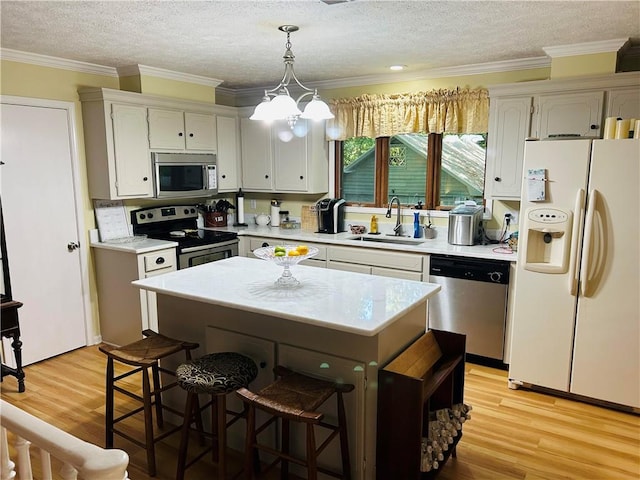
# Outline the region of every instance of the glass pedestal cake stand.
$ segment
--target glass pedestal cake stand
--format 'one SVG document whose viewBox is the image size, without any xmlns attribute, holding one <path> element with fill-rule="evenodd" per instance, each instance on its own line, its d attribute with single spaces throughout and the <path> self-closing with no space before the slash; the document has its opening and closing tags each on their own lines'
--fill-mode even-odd
<svg viewBox="0 0 640 480">
<path fill-rule="evenodd" d="M 258 258 L 275 263 L 277 265 L 284 267 L 282 275 L 276 280 L 275 284 L 277 287 L 290 288 L 299 286 L 300 282 L 291 274 L 290 267 L 305 259 L 310 258 L 318 254 L 318 249 L 314 247 L 306 247 L 299 250 L 299 246 L 287 245 L 282 246 L 271 246 L 259 248 L 253 251 L 254 255 Z M 295 252 L 295 255 L 290 255 L 290 252 Z"/>
</svg>

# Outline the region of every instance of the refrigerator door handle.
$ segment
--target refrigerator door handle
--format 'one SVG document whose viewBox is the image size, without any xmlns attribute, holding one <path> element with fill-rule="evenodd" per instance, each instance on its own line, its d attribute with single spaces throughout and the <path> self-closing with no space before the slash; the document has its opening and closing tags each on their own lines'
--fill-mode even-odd
<svg viewBox="0 0 640 480">
<path fill-rule="evenodd" d="M 569 290 L 571 295 L 576 295 L 578 282 L 577 268 L 578 259 L 579 235 L 582 225 L 584 213 L 584 189 L 580 189 L 577 191 L 574 209 L 574 220 L 572 232 L 569 272 Z"/>
<path fill-rule="evenodd" d="M 587 292 L 589 275 L 589 268 L 592 243 L 594 218 L 596 202 L 598 194 L 597 190 L 592 190 L 589 195 L 589 199 L 586 216 L 585 223 L 584 244 L 583 249 L 580 275 L 581 279 L 581 293 L 583 296 L 587 296 Z"/>
</svg>

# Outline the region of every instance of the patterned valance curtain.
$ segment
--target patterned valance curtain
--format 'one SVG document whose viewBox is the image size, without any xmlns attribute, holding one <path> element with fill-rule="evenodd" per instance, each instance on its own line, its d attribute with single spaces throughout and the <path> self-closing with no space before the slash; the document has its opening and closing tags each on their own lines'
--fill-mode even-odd
<svg viewBox="0 0 640 480">
<path fill-rule="evenodd" d="M 488 131 L 489 101 L 488 90 L 483 88 L 472 89 L 457 88 L 453 90 L 435 90 L 428 92 L 386 95 L 386 94 L 363 95 L 359 97 L 332 100 L 329 105 L 336 118 L 327 121 L 327 132 L 330 139 L 343 140 L 353 137 L 365 136 L 373 138 L 408 133 L 483 133 Z"/>
</svg>

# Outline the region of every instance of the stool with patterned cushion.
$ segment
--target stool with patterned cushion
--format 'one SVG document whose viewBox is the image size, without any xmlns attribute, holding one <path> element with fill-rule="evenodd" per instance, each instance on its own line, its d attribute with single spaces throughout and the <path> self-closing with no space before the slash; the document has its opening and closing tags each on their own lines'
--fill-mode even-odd
<svg viewBox="0 0 640 480">
<path fill-rule="evenodd" d="M 257 377 L 258 369 L 254 361 L 246 356 L 235 352 L 220 352 L 206 355 L 193 361 L 180 365 L 176 371 L 179 386 L 187 391 L 187 395 L 181 441 L 179 451 L 176 479 L 182 480 L 186 469 L 207 453 L 208 449 L 203 451 L 187 462 L 187 453 L 190 429 L 192 423 L 196 422 L 196 426 L 202 436 L 202 428 L 199 422 L 201 412 L 211 406 L 211 424 L 212 448 L 218 471 L 217 479 L 224 479 L 226 474 L 226 429 L 239 419 L 245 417 L 245 412 L 234 412 L 227 409 L 226 402 L 226 395 L 248 385 Z M 198 400 L 198 394 L 207 394 L 211 396 L 211 400 L 200 408 Z M 228 414 L 232 419 L 227 421 Z"/>
</svg>

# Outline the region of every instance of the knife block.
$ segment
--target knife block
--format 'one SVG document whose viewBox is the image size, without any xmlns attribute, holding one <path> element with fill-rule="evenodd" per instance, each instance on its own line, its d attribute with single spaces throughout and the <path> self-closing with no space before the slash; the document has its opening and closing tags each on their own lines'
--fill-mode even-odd
<svg viewBox="0 0 640 480">
<path fill-rule="evenodd" d="M 205 227 L 220 227 L 227 226 L 227 214 L 223 212 L 207 212 L 204 214 L 205 220 Z"/>
</svg>

